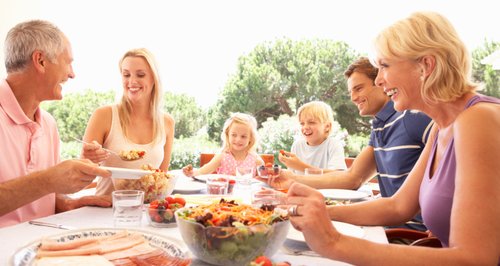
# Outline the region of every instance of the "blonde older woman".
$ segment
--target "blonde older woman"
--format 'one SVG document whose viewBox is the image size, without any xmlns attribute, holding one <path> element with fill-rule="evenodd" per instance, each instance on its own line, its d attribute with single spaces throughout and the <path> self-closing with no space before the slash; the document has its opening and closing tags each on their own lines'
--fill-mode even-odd
<svg viewBox="0 0 500 266">
<path fill-rule="evenodd" d="M 163 92 L 154 58 L 151 52 L 145 48 L 129 50 L 121 59 L 119 65 L 123 88 L 123 95 L 119 103 L 98 108 L 91 117 L 87 126 L 84 138 L 85 142 L 94 142 L 94 145 L 84 145 L 82 157 L 90 159 L 94 162 L 109 166 L 139 169 L 143 164 L 150 164 L 154 167 L 167 171 L 169 166 L 174 136 L 175 121 L 172 117 L 162 111 Z M 132 161 L 124 161 L 119 157 L 100 148 L 102 147 L 116 152 L 134 150 L 146 151 L 143 159 Z M 109 195 L 114 188 L 110 179 L 102 179 L 97 182 L 96 195 Z"/>
<path fill-rule="evenodd" d="M 380 33 L 375 41 L 376 56 L 374 62 L 380 68 L 376 81 L 392 99 L 397 110 L 416 109 L 428 114 L 436 123 L 428 143 L 401 189 L 392 197 L 346 206 L 336 206 L 326 210 L 322 195 L 306 186 L 297 183 L 290 188 L 288 202 L 299 206 L 292 211 L 298 216 L 291 217 L 293 225 L 304 233 L 306 241 L 311 248 L 324 256 L 358 265 L 413 265 L 431 264 L 438 265 L 498 265 L 500 261 L 500 167 L 498 160 L 500 152 L 500 100 L 475 93 L 478 85 L 471 82 L 471 57 L 455 30 L 448 20 L 439 14 L 430 12 L 418 12 L 392 25 Z M 424 223 L 439 239 L 444 247 L 439 249 L 397 245 L 378 244 L 340 234 L 330 223 L 331 219 L 362 225 L 390 225 L 402 223 L 418 213 L 422 213 Z"/>
</svg>

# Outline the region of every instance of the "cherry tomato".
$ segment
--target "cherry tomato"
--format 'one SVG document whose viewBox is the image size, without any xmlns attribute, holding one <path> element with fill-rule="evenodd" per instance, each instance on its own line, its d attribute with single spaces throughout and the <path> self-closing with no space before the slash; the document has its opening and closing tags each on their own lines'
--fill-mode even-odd
<svg viewBox="0 0 500 266">
<path fill-rule="evenodd" d="M 180 207 L 184 207 L 186 203 L 185 199 L 183 198 L 177 197 L 179 198 L 174 198 L 173 201 L 173 203 L 176 203 L 180 205 Z"/>
<path fill-rule="evenodd" d="M 265 256 L 261 256 L 257 257 L 254 261 L 255 263 L 260 265 L 263 266 L 272 266 L 272 263 L 270 259 Z"/>
<path fill-rule="evenodd" d="M 282 149 L 279 151 L 281 155 L 285 156 L 285 151 Z"/>
<path fill-rule="evenodd" d="M 170 204 L 171 203 L 175 203 L 173 200 L 175 199 L 169 196 L 164 199 Z"/>
</svg>

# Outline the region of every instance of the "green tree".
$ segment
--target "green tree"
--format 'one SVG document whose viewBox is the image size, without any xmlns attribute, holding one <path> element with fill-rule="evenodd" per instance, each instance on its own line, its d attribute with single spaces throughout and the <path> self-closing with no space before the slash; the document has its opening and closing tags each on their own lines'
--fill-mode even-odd
<svg viewBox="0 0 500 266">
<path fill-rule="evenodd" d="M 336 119 L 344 128 L 353 133 L 369 131 L 368 119 L 359 117 L 355 106 L 350 103 L 343 72 L 352 61 L 359 56 L 345 42 L 336 42 L 329 40 L 312 40 L 294 41 L 287 39 L 259 44 L 250 54 L 239 58 L 236 72 L 227 82 L 216 105 L 208 113 L 209 134 L 213 139 L 220 133 L 223 122 L 231 112 L 245 112 L 254 115 L 260 124 L 270 118 L 277 118 L 284 113 L 290 116 L 295 114 L 298 107 L 312 100 L 321 100 L 330 104 L 336 113 Z"/>
<path fill-rule="evenodd" d="M 202 108 L 197 105 L 194 97 L 189 96 L 185 94 L 176 94 L 168 92 L 165 95 L 165 100 L 164 111 L 172 115 L 176 122 L 175 127 L 175 138 L 184 137 L 189 137 L 194 135 L 204 124 L 206 119 L 205 118 L 206 115 L 202 109 Z"/>
<path fill-rule="evenodd" d="M 81 139 L 83 135 L 89 119 L 93 111 L 99 107 L 113 102 L 114 96 L 114 91 L 101 92 L 97 92 L 90 90 L 86 90 L 82 93 L 69 93 L 64 96 L 63 100 L 57 101 L 44 102 L 41 106 L 56 119 L 61 139 L 64 143 L 70 141 L 73 137 Z"/>
<path fill-rule="evenodd" d="M 483 94 L 500 98 L 500 70 L 496 70 L 490 65 L 480 63 L 484 58 L 500 48 L 500 42 L 490 42 L 485 40 L 483 46 L 477 48 L 472 52 L 473 60 L 473 79 L 478 82 L 482 82 L 484 84 L 484 88 L 481 92 Z"/>
</svg>

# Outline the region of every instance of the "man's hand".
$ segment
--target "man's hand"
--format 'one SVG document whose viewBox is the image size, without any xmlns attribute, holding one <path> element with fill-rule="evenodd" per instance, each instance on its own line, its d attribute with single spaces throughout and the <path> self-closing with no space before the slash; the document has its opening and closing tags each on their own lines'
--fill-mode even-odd
<svg viewBox="0 0 500 266">
<path fill-rule="evenodd" d="M 268 178 L 263 178 L 259 176 L 254 177 L 258 180 L 266 183 L 273 188 L 279 190 L 286 190 L 295 182 L 292 177 L 294 175 L 291 171 L 285 170 L 281 170 L 279 176 L 271 176 Z"/>
<path fill-rule="evenodd" d="M 49 190 L 58 193 L 65 194 L 69 194 L 77 192 L 84 188 L 92 182 L 97 175 L 107 178 L 112 174 L 108 171 L 100 168 L 95 164 L 87 160 L 68 160 L 62 162 L 59 164 L 46 170 L 46 174 L 48 182 Z"/>
<path fill-rule="evenodd" d="M 65 195 L 58 195 L 58 199 L 56 202 L 56 212 L 62 212 L 71 210 L 86 206 L 92 206 L 103 207 L 107 208 L 112 206 L 112 200 L 110 195 L 94 196 L 84 196 L 80 198 L 74 199 L 69 198 Z"/>
</svg>

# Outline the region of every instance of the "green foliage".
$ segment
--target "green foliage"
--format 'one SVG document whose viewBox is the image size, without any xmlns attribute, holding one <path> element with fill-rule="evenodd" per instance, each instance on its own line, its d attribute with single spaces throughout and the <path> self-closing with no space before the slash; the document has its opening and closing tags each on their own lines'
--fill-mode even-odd
<svg viewBox="0 0 500 266">
<path fill-rule="evenodd" d="M 500 49 L 500 42 L 491 42 L 485 41 L 482 47 L 477 48 L 472 52 L 473 60 L 473 78 L 475 81 L 484 83 L 484 87 L 482 91 L 479 92 L 483 94 L 500 98 L 500 70 L 494 70 L 491 65 L 483 64 L 481 63 L 482 59 L 486 57 L 492 53 L 496 50 Z"/>
<path fill-rule="evenodd" d="M 312 100 L 321 100 L 329 103 L 337 114 L 337 121 L 350 132 L 369 132 L 369 124 L 367 119 L 359 117 L 355 106 L 350 103 L 343 72 L 347 67 L 358 56 L 345 42 L 336 42 L 329 40 L 311 40 L 295 41 L 284 39 L 273 43 L 267 42 L 257 46 L 249 55 L 240 57 L 236 73 L 229 80 L 226 84 L 219 100 L 215 106 L 209 110 L 208 129 L 210 137 L 215 138 L 221 130 L 223 122 L 232 112 L 246 112 L 254 115 L 260 124 L 270 118 L 278 118 L 281 114 L 294 115 L 298 107 Z"/>
<path fill-rule="evenodd" d="M 81 139 L 83 135 L 89 119 L 93 111 L 100 106 L 107 104 L 112 103 L 114 98 L 114 91 L 102 92 L 95 92 L 91 90 L 86 90 L 82 93 L 71 93 L 64 96 L 63 100 L 57 101 L 43 102 L 41 106 L 47 111 L 56 119 L 62 142 L 68 142 L 73 137 Z"/>
<path fill-rule="evenodd" d="M 205 114 L 203 110 L 196 104 L 194 97 L 189 96 L 185 94 L 175 94 L 168 92 L 165 95 L 165 104 L 164 108 L 165 112 L 170 113 L 176 122 L 175 127 L 175 138 L 184 137 L 189 137 L 194 135 L 202 126 L 205 122 Z"/>
<path fill-rule="evenodd" d="M 362 149 L 368 145 L 369 140 L 369 136 L 360 134 L 354 134 L 356 135 L 351 135 L 346 138 L 346 144 L 345 148 L 346 156 L 351 157 L 355 157 L 360 153 Z"/>
<path fill-rule="evenodd" d="M 175 139 L 170 163 L 170 169 L 180 169 L 184 166 L 191 164 L 195 167 L 199 167 L 199 161 L 200 153 L 215 153 L 219 152 L 220 148 L 220 144 L 215 142 L 210 141 L 206 132 L 201 130 L 198 134 L 189 138 L 183 138 Z"/>
<path fill-rule="evenodd" d="M 67 142 L 62 142 L 61 145 L 61 160 L 63 160 L 79 158 L 82 148 L 82 144 L 78 142 L 74 141 L 71 141 Z"/>
<path fill-rule="evenodd" d="M 259 140 L 260 148 L 258 151 L 259 153 L 270 154 L 274 154 L 277 162 L 278 151 L 282 149 L 289 151 L 291 147 L 296 136 L 300 134 L 298 124 L 296 117 L 291 117 L 287 115 L 282 115 L 275 120 L 270 117 L 266 121 L 262 123 L 262 127 L 258 130 L 260 142 Z"/>
</svg>

